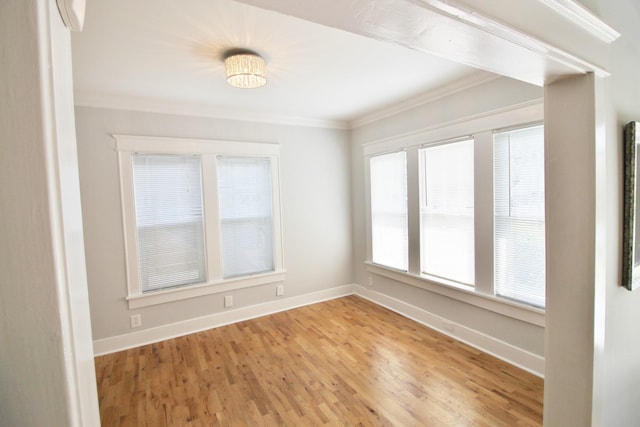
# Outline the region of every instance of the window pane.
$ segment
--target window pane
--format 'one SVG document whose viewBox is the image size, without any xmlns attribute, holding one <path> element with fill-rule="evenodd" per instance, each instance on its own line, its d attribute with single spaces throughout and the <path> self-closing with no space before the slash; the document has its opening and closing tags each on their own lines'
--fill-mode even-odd
<svg viewBox="0 0 640 427">
<path fill-rule="evenodd" d="M 372 262 L 405 271 L 408 271 L 408 237 L 407 202 L 407 182 L 406 153 L 405 151 L 372 157 L 370 163 L 372 242 Z"/>
<path fill-rule="evenodd" d="M 273 225 L 272 202 L 271 163 L 269 158 L 240 158 L 219 156 L 218 161 L 218 180 L 222 241 L 223 274 L 224 278 L 260 273 L 274 270 L 273 249 Z"/>
<path fill-rule="evenodd" d="M 423 273 L 433 275 L 467 284 L 473 284 L 475 278 L 474 253 L 474 157 L 473 140 L 462 141 L 429 147 L 420 150 L 421 185 L 421 266 Z"/>
<path fill-rule="evenodd" d="M 196 156 L 158 155 L 136 154 L 132 155 L 140 275 L 142 292 L 145 292 L 183 285 L 206 281 L 204 256 L 201 175 L 200 157 Z"/>
<path fill-rule="evenodd" d="M 494 256 L 495 294 L 541 307 L 545 306 L 545 230 L 544 207 L 544 147 L 543 126 L 527 128 L 494 134 Z"/>
</svg>

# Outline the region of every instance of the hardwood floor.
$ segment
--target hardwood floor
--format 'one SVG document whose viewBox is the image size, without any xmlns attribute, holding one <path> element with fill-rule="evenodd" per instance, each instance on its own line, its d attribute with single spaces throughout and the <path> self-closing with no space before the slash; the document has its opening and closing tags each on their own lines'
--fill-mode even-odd
<svg viewBox="0 0 640 427">
<path fill-rule="evenodd" d="M 317 426 L 541 426 L 542 420 L 543 380 L 490 356 L 358 297 L 350 296 L 95 358 L 102 426 Z"/>
</svg>

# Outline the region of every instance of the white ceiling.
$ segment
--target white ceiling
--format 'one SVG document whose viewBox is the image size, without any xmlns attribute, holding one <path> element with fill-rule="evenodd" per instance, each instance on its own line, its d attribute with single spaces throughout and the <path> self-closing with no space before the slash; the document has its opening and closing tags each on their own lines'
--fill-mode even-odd
<svg viewBox="0 0 640 427">
<path fill-rule="evenodd" d="M 374 111 L 476 75 L 477 70 L 402 47 L 227 0 L 93 0 L 88 2 L 84 31 L 72 35 L 75 95 L 79 104 L 103 104 L 192 105 L 220 111 L 249 113 L 258 115 L 338 121 L 351 121 Z M 248 48 L 261 54 L 267 62 L 267 85 L 259 89 L 247 90 L 230 87 L 225 80 L 222 56 L 230 48 Z"/>
</svg>

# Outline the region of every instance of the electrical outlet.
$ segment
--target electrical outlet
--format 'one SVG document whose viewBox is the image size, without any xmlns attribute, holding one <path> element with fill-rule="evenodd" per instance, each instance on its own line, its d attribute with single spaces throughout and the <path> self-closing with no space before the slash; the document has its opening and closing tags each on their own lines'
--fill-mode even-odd
<svg viewBox="0 0 640 427">
<path fill-rule="evenodd" d="M 232 307 L 233 305 L 233 296 L 231 295 L 224 297 L 224 306 L 227 307 Z"/>
<path fill-rule="evenodd" d="M 284 294 L 284 285 L 282 284 L 276 286 L 276 296 L 283 296 Z"/>
<path fill-rule="evenodd" d="M 142 322 L 141 319 L 141 314 L 130 315 L 130 327 L 132 328 L 136 328 L 141 327 Z"/>
<path fill-rule="evenodd" d="M 368 279 L 368 283 L 369 287 L 373 287 L 374 285 L 373 277 L 369 277 Z"/>
</svg>

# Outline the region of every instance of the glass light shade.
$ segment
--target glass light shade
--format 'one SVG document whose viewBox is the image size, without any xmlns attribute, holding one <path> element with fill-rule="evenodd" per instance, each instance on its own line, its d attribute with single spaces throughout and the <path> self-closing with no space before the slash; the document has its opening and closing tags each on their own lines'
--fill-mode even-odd
<svg viewBox="0 0 640 427">
<path fill-rule="evenodd" d="M 230 56 L 225 59 L 225 65 L 227 81 L 231 86 L 242 88 L 256 88 L 262 86 L 266 83 L 265 72 L 265 61 L 259 55 L 248 53 L 243 53 Z"/>
</svg>

